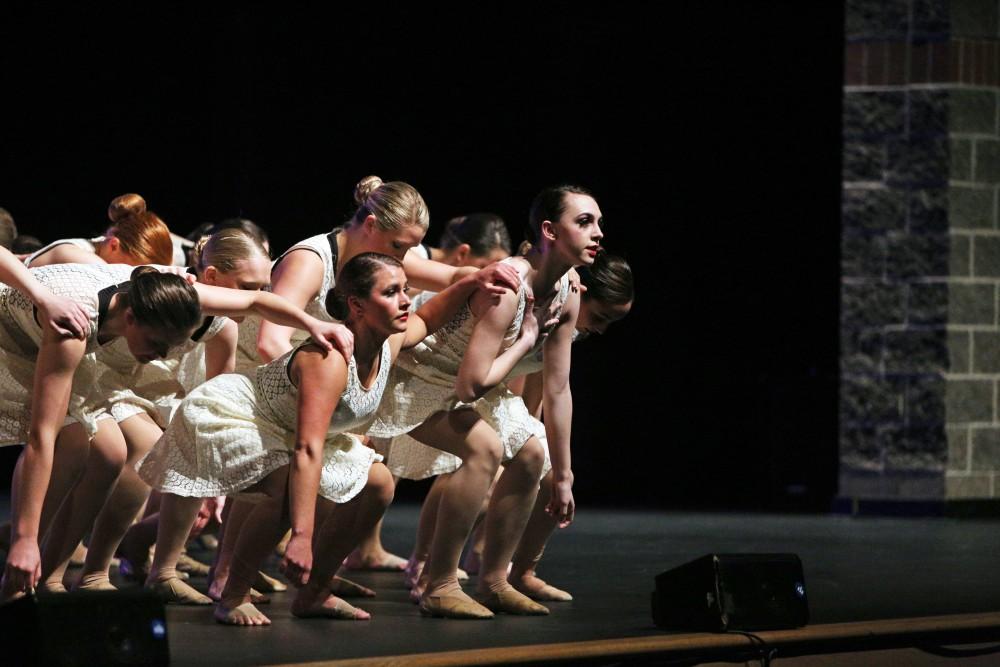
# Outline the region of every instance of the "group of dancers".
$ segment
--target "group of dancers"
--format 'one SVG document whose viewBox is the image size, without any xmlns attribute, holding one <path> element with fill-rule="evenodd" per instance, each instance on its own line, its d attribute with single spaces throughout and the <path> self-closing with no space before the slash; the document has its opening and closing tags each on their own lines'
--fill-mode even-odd
<svg viewBox="0 0 1000 667">
<path fill-rule="evenodd" d="M 342 226 L 300 241 L 272 261 L 265 231 L 247 220 L 233 220 L 196 230 L 197 240 L 175 236 L 139 195 L 124 195 L 111 202 L 107 232 L 97 239 L 62 239 L 22 256 L 0 249 L 0 444 L 25 443 L 12 479 L 12 519 L 0 538 L 8 546 L 0 599 L 66 592 L 66 570 L 87 542 L 77 589 L 110 591 L 113 562 L 171 603 L 215 605 L 214 619 L 228 625 L 266 625 L 271 622 L 258 606 L 286 584 L 261 572 L 264 561 L 277 549 L 284 577 L 295 586 L 293 616 L 365 619 L 370 615 L 342 598 L 373 593 L 338 575 L 345 566 L 402 568 L 422 615 L 480 620 L 500 613 L 543 615 L 548 603 L 573 598 L 534 573 L 553 530 L 572 521 L 570 345 L 626 316 L 635 296 L 628 262 L 603 250 L 603 217 L 596 199 L 582 187 L 567 185 L 543 189 L 529 208 L 529 239 L 514 257 L 505 222 L 493 214 L 474 214 L 450 220 L 437 249 L 423 244 L 430 213 L 415 187 L 370 176 L 355 186 L 356 213 Z M 392 500 L 396 480 L 436 477 L 422 509 L 414 551 L 407 561 L 387 553 L 380 544 L 381 519 Z M 206 596 L 186 582 L 181 566 L 187 541 L 214 515 L 221 524 Z M 467 570 L 477 575 L 474 596 L 460 587 Z"/>
</svg>

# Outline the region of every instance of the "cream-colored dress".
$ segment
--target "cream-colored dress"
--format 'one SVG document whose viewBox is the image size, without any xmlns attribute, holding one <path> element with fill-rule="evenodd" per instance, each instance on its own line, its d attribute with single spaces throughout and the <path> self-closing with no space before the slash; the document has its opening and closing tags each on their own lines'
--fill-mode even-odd
<svg viewBox="0 0 1000 667">
<path fill-rule="evenodd" d="M 162 437 L 140 466 L 138 475 L 157 490 L 187 497 L 207 497 L 235 494 L 258 482 L 275 470 L 290 463 L 295 443 L 298 391 L 290 379 L 289 370 L 297 348 L 270 363 L 259 367 L 253 379 L 236 373 L 217 376 L 193 390 L 182 402 Z M 348 432 L 364 432 L 378 406 L 390 374 L 391 358 L 388 340 L 382 347 L 377 378 L 367 390 L 358 379 L 356 361 L 349 362 L 347 386 L 339 400 L 327 433 L 319 494 L 337 503 L 347 502 L 365 487 L 370 466 L 383 458 Z"/>
<path fill-rule="evenodd" d="M 105 240 L 104 236 L 100 236 L 92 239 L 76 238 L 61 239 L 52 242 L 27 256 L 24 260 L 24 265 L 30 268 L 38 257 L 61 245 L 72 245 L 83 250 L 96 254 L 96 244 Z"/>
<path fill-rule="evenodd" d="M 333 289 L 335 282 L 335 272 L 338 261 L 338 248 L 336 239 L 342 228 L 338 228 L 329 233 L 313 236 L 294 245 L 287 250 L 272 263 L 272 271 L 291 251 L 303 249 L 313 252 L 319 256 L 323 263 L 323 273 L 321 287 L 316 296 L 306 304 L 303 310 L 313 317 L 325 321 L 337 321 L 327 313 L 325 305 L 328 292 Z M 236 361 L 236 372 L 251 377 L 261 362 L 257 353 L 257 341 L 261 323 L 259 316 L 251 315 L 246 317 L 239 327 Z M 293 346 L 308 338 L 308 332 L 297 330 L 292 337 Z"/>
<path fill-rule="evenodd" d="M 107 412 L 118 422 L 142 413 L 148 414 L 161 428 L 165 428 L 183 397 L 205 381 L 205 359 L 203 343 L 218 335 L 229 320 L 224 317 L 209 316 L 204 319 L 202 324 L 184 343 L 170 349 L 166 358 L 140 364 L 131 354 L 124 339 L 118 340 L 100 350 L 97 354 L 100 371 L 97 382 L 96 400 L 88 408 L 96 419 Z"/>
<path fill-rule="evenodd" d="M 99 370 L 95 352 L 101 347 L 97 339 L 99 329 L 106 315 L 111 298 L 117 293 L 125 290 L 134 267 L 126 265 L 86 264 L 57 264 L 31 270 L 33 277 L 53 293 L 74 300 L 90 314 L 91 324 L 86 343 L 86 353 L 75 372 L 68 409 L 69 419 L 81 422 L 91 436 L 96 433 L 96 418 L 85 409 L 95 400 L 93 394 Z M 36 318 L 34 306 L 27 296 L 11 287 L 0 284 L 0 444 L 25 443 L 30 422 L 31 400 L 35 366 L 43 331 Z"/>
<path fill-rule="evenodd" d="M 412 349 L 401 352 L 384 398 L 369 434 L 374 437 L 393 439 L 387 448 L 387 464 L 392 474 L 409 479 L 419 479 L 454 471 L 461 465 L 461 459 L 404 435 L 436 412 L 471 407 L 498 433 L 503 449 L 503 460 L 508 461 L 514 457 L 532 435 L 544 436 L 544 426 L 529 413 L 520 396 L 512 393 L 503 382 L 472 403 L 462 403 L 455 395 L 455 384 L 460 366 L 475 325 L 475 317 L 466 303 L 450 322 Z M 518 338 L 526 304 L 526 290 L 523 284 L 518 293 L 518 304 L 515 317 L 505 333 L 502 349 L 506 349 Z M 569 293 L 568 277 L 564 275 L 558 293 L 550 306 L 546 320 L 560 313 Z M 527 356 L 531 357 L 540 352 L 540 342 Z"/>
</svg>

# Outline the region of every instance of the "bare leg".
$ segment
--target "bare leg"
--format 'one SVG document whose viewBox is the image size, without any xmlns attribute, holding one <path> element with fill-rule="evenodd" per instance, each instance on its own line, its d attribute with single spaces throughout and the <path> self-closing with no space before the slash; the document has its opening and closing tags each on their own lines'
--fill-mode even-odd
<svg viewBox="0 0 1000 667">
<path fill-rule="evenodd" d="M 371 616 L 363 610 L 355 608 L 333 594 L 331 589 L 338 569 L 344 558 L 371 529 L 378 523 L 392 499 L 394 490 L 393 480 L 386 467 L 379 462 L 370 467 L 367 485 L 357 496 L 347 503 L 335 505 L 330 509 L 314 539 L 314 566 L 308 582 L 300 588 L 292 605 L 292 613 L 299 617 L 321 617 L 354 620 L 368 620 Z M 320 504 L 328 505 L 330 501 L 320 500 Z"/>
<path fill-rule="evenodd" d="M 213 567 L 209 591 L 209 595 L 216 599 L 220 597 L 229 575 L 233 555 L 242 527 L 247 519 L 253 512 L 255 504 L 246 500 L 234 497 L 227 500 L 220 544 Z"/>
<path fill-rule="evenodd" d="M 558 525 L 558 521 L 545 511 L 551 495 L 551 483 L 552 475 L 551 470 L 542 481 L 536 501 L 527 525 L 512 559 L 512 567 L 508 580 L 515 589 L 537 601 L 569 601 L 573 599 L 571 594 L 548 584 L 536 576 L 535 569 L 541 559 L 546 543 Z"/>
<path fill-rule="evenodd" d="M 405 584 L 412 589 L 417 585 L 428 557 L 433 539 L 436 522 L 441 500 L 451 475 L 447 473 L 438 476 L 434 481 L 422 505 L 416 534 L 414 547 L 405 570 Z"/>
<path fill-rule="evenodd" d="M 203 499 L 195 497 L 184 497 L 165 492 L 161 497 L 155 552 L 152 565 L 146 581 L 146 587 L 156 591 L 168 602 L 203 605 L 211 604 L 211 600 L 183 582 L 177 576 L 176 563 L 185 545 Z"/>
<path fill-rule="evenodd" d="M 472 410 L 464 409 L 447 413 L 437 412 L 411 433 L 417 439 L 462 458 L 464 464 L 452 475 L 440 500 L 434 535 L 425 572 L 428 586 L 421 602 L 421 613 L 461 618 L 488 618 L 492 615 L 462 592 L 456 574 L 461 551 L 478 514 L 482 501 L 499 466 L 502 449 L 496 433 Z"/>
<path fill-rule="evenodd" d="M 64 503 L 53 520 L 42 550 L 42 567 L 43 587 L 50 591 L 65 590 L 62 581 L 70 559 L 76 547 L 93 524 L 95 518 L 109 497 L 126 461 L 126 443 L 117 425 L 112 419 L 102 419 L 97 422 L 98 430 L 91 442 L 84 472 L 71 494 L 68 502 Z M 75 423 L 63 429 L 69 438 L 87 437 L 80 425 Z"/>
<path fill-rule="evenodd" d="M 128 449 L 126 464 L 111 495 L 95 521 L 81 578 L 79 589 L 110 588 L 109 571 L 111 561 L 119 544 L 147 500 L 150 490 L 149 486 L 140 479 L 134 468 L 135 463 L 145 456 L 162 434 L 161 430 L 149 416 L 143 413 L 124 420 L 119 424 Z"/>
<path fill-rule="evenodd" d="M 514 589 L 507 581 L 509 563 L 526 525 L 535 502 L 546 453 L 537 438 L 532 436 L 513 459 L 507 463 L 496 485 L 485 519 L 486 540 L 477 588 L 484 605 L 495 611 L 528 615 L 547 614 L 548 610 Z"/>
<path fill-rule="evenodd" d="M 267 495 L 266 499 L 253 505 L 236 536 L 236 541 L 230 561 L 229 573 L 214 614 L 217 621 L 227 625 L 249 626 L 270 624 L 270 619 L 258 610 L 252 603 L 251 592 L 252 585 L 259 571 L 260 565 L 280 540 L 287 527 L 287 495 L 286 491 L 289 466 L 285 465 L 271 473 L 252 488 Z"/>
<path fill-rule="evenodd" d="M 485 525 L 484 518 L 497 483 L 503 473 L 502 466 L 494 478 L 487 495 L 483 502 L 480 514 L 473 530 L 463 564 L 465 571 L 469 574 L 479 574 L 485 542 Z"/>
</svg>

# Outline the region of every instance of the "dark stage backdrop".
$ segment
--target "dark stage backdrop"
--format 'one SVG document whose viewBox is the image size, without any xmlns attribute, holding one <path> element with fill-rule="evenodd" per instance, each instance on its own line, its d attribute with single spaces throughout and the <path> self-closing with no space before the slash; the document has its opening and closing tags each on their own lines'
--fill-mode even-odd
<svg viewBox="0 0 1000 667">
<path fill-rule="evenodd" d="M 593 189 L 607 218 L 605 246 L 631 260 L 639 292 L 632 314 L 603 337 L 574 348 L 574 463 L 578 505 L 825 508 L 835 491 L 842 11 L 835 3 L 684 3 L 666 5 L 553 3 L 480 9 L 437 4 L 328 10 L 116 9 L 3 9 L 0 205 L 11 211 L 22 231 L 46 239 L 102 232 L 107 202 L 122 192 L 140 192 L 173 229 L 183 234 L 203 221 L 242 214 L 267 227 L 277 249 L 343 222 L 352 212 L 352 186 L 366 174 L 409 181 L 422 192 L 432 213 L 431 242 L 449 217 L 482 209 L 501 213 L 519 240 L 531 198 L 542 186 L 569 180 Z"/>
</svg>

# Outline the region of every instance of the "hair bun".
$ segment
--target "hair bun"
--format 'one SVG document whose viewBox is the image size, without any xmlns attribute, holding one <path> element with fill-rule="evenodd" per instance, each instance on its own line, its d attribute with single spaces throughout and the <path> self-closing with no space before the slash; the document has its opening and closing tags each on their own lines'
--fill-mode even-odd
<svg viewBox="0 0 1000 667">
<path fill-rule="evenodd" d="M 108 216 L 113 223 L 116 223 L 130 215 L 136 215 L 144 213 L 147 209 L 145 200 L 140 195 L 132 193 L 128 193 L 115 198 L 110 204 L 108 210 Z"/>
<path fill-rule="evenodd" d="M 355 202 L 358 206 L 362 206 L 374 191 L 383 185 L 383 181 L 379 176 L 369 175 L 359 181 L 354 190 L 354 198 Z"/>
<path fill-rule="evenodd" d="M 143 276 L 151 274 L 158 274 L 161 272 L 153 266 L 142 265 L 137 267 L 130 273 L 130 280 L 135 280 Z"/>
</svg>

